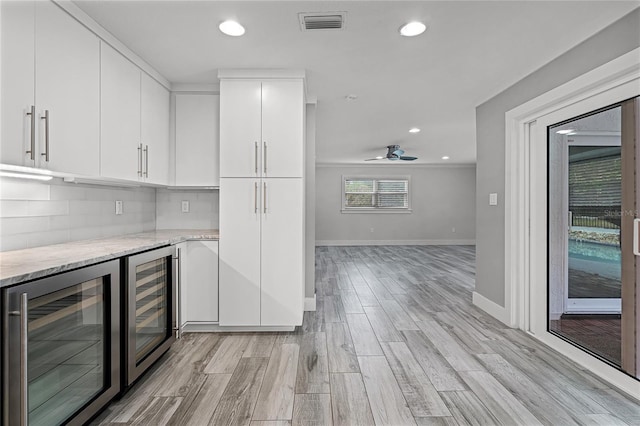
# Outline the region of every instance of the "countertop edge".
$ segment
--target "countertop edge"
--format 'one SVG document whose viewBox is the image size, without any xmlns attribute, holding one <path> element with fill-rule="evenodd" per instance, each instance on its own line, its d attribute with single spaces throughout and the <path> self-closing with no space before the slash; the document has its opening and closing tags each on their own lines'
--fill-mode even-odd
<svg viewBox="0 0 640 426">
<path fill-rule="evenodd" d="M 0 252 L 0 288 L 7 287 L 95 264 L 101 263 L 138 253 L 169 245 L 173 245 L 188 241 L 206 240 L 213 241 L 219 240 L 219 230 L 159 230 L 143 233 L 129 234 L 115 237 L 78 241 L 15 251 Z M 39 269 L 28 264 L 21 266 L 20 261 L 16 259 L 21 257 L 28 258 L 31 253 L 38 257 L 49 250 L 56 252 L 67 250 L 73 253 L 74 249 L 78 251 L 76 258 L 80 257 L 80 260 L 71 260 L 74 254 L 69 254 L 66 258 L 61 256 L 50 261 L 51 265 L 46 265 Z M 104 246 L 100 253 L 83 258 L 82 251 L 89 246 Z M 7 276 L 1 277 L 7 270 L 13 268 L 17 272 L 9 272 Z M 122 242 L 121 248 L 118 248 L 118 242 Z"/>
</svg>

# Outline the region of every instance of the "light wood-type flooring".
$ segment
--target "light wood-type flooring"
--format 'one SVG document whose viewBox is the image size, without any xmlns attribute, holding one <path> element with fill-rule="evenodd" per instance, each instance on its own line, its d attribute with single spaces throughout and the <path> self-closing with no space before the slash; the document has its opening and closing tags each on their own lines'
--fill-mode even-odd
<svg viewBox="0 0 640 426">
<path fill-rule="evenodd" d="M 464 246 L 372 246 L 368 247 L 318 247 L 316 254 L 317 311 L 305 313 L 303 326 L 290 333 L 186 334 L 120 401 L 115 401 L 93 423 L 144 425 L 355 425 L 576 425 L 640 425 L 640 406 L 636 400 L 629 399 L 579 366 L 520 331 L 510 329 L 472 305 L 470 296 L 474 287 L 475 248 Z"/>
</svg>

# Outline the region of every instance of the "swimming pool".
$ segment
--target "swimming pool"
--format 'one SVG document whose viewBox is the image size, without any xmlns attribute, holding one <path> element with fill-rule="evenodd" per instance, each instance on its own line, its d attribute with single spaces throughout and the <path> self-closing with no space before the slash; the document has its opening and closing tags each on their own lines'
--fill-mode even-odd
<svg viewBox="0 0 640 426">
<path fill-rule="evenodd" d="M 614 279 L 619 280 L 621 276 L 621 249 L 617 246 L 607 245 L 570 239 L 568 248 L 569 254 L 569 268 L 583 271 L 588 273 L 595 274 Z"/>
</svg>

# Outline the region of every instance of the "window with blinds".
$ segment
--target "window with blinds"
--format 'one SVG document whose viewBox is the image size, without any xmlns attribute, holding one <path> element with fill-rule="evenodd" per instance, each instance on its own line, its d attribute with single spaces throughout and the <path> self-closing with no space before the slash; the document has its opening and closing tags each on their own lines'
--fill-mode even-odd
<svg viewBox="0 0 640 426">
<path fill-rule="evenodd" d="M 409 178 L 388 178 L 350 177 L 343 178 L 343 211 L 399 210 L 409 210 Z"/>
</svg>

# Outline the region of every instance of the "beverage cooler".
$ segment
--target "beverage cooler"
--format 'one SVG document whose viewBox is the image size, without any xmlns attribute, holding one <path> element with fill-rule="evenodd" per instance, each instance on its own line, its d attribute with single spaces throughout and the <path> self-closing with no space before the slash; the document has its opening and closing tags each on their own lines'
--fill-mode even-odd
<svg viewBox="0 0 640 426">
<path fill-rule="evenodd" d="M 2 289 L 2 367 L 3 396 L 2 411 L 3 425 L 38 425 L 83 424 L 93 416 L 121 390 L 120 311 L 120 262 L 115 260 Z"/>
<path fill-rule="evenodd" d="M 166 352 L 175 340 L 176 324 L 176 265 L 175 248 L 169 246 L 124 258 L 124 270 L 126 274 L 126 290 L 125 301 L 126 323 L 124 335 L 125 355 L 125 363 L 124 386 L 129 386 L 162 355 Z"/>
</svg>

